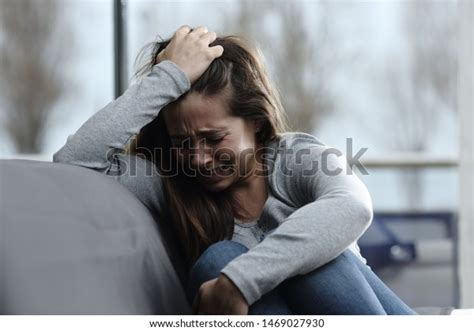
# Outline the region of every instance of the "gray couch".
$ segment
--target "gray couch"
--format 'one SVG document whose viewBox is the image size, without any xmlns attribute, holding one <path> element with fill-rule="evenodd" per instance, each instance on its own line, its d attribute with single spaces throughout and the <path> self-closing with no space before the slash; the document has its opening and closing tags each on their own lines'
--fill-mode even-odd
<svg viewBox="0 0 474 331">
<path fill-rule="evenodd" d="M 0 160 L 0 314 L 191 314 L 191 309 L 183 290 L 187 274 L 174 238 L 166 222 L 156 223 L 147 208 L 122 186 L 111 178 L 81 167 L 53 163 L 21 160 Z"/>
</svg>

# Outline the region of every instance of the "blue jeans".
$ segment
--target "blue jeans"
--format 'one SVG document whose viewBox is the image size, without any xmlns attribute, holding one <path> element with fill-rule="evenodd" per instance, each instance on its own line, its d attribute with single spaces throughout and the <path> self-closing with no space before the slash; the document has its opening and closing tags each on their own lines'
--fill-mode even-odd
<svg viewBox="0 0 474 331">
<path fill-rule="evenodd" d="M 249 315 L 289 315 L 293 314 L 328 315 L 386 315 L 409 315 L 417 314 L 399 298 L 357 257 L 350 250 L 346 250 L 335 259 L 320 267 L 304 275 L 300 275 L 287 279 L 275 288 L 264 295 L 249 307 Z M 241 244 L 230 240 L 224 240 L 210 245 L 190 269 L 188 287 L 185 292 L 191 305 L 201 284 L 207 281 L 218 277 L 222 269 L 234 258 L 248 251 L 248 248 Z"/>
</svg>

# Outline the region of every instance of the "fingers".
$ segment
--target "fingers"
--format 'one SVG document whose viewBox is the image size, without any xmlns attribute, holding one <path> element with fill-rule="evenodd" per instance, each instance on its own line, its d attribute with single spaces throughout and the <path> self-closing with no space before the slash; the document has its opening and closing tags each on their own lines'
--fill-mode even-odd
<svg viewBox="0 0 474 331">
<path fill-rule="evenodd" d="M 182 33 L 186 33 L 195 37 L 199 37 L 203 41 L 205 42 L 207 46 L 213 42 L 217 39 L 217 34 L 212 31 L 209 32 L 207 27 L 203 26 L 199 26 L 193 29 L 186 25 L 181 27 L 178 31 L 181 31 Z M 217 46 L 210 47 L 209 50 L 212 57 L 215 58 L 219 57 L 224 53 L 224 48 L 219 45 L 215 45 Z"/>
<path fill-rule="evenodd" d="M 210 47 L 211 55 L 215 58 L 222 56 L 223 52 L 224 52 L 224 48 L 220 45 L 215 45 L 217 46 Z"/>
<path fill-rule="evenodd" d="M 208 28 L 204 26 L 199 26 L 193 29 L 189 26 L 187 25 L 183 25 L 175 32 L 175 36 L 183 37 L 189 34 L 192 34 L 193 36 L 200 37 L 205 34 L 208 33 Z"/>
<path fill-rule="evenodd" d="M 216 33 L 211 31 L 201 35 L 201 40 L 205 41 L 208 46 L 217 39 L 217 35 Z M 219 57 L 223 54 L 224 50 L 224 48 L 220 45 L 215 45 L 217 46 L 209 47 L 209 50 L 213 58 Z"/>
<path fill-rule="evenodd" d="M 204 26 L 199 26 L 195 28 L 190 32 L 190 33 L 200 37 L 205 34 L 208 33 L 208 28 Z"/>
<path fill-rule="evenodd" d="M 197 37 L 202 37 L 208 34 L 209 32 L 207 27 L 203 26 L 199 26 L 195 28 L 191 28 L 191 27 L 187 25 L 183 25 L 175 32 L 175 36 L 185 36 L 189 34 L 194 36 Z"/>
<path fill-rule="evenodd" d="M 207 42 L 208 46 L 211 43 L 216 40 L 217 36 L 215 32 L 209 32 L 207 27 L 203 26 L 199 26 L 193 29 L 191 28 L 187 25 L 183 25 L 175 32 L 175 36 L 183 37 L 187 35 L 192 35 L 193 37 L 197 37 L 202 39 L 203 41 Z"/>
<path fill-rule="evenodd" d="M 207 32 L 207 33 L 202 35 L 201 38 L 201 40 L 205 41 L 207 44 L 208 45 L 214 41 L 216 40 L 217 36 L 215 32 Z"/>
<path fill-rule="evenodd" d="M 198 79 L 209 66 L 215 58 L 220 57 L 224 51 L 223 46 L 217 45 L 209 46 L 218 39 L 215 32 L 209 32 L 206 26 L 199 26 L 193 29 L 187 25 L 182 25 L 177 31 L 164 50 L 157 55 L 158 61 L 170 60 L 180 67 L 187 76 L 192 85 Z"/>
<path fill-rule="evenodd" d="M 191 32 L 191 28 L 187 25 L 183 25 L 175 32 L 175 36 L 184 36 Z"/>
</svg>

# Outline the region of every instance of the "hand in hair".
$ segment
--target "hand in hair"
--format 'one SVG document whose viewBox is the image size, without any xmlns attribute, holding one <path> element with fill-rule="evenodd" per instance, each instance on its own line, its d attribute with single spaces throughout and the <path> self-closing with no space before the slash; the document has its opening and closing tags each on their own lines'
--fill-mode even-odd
<svg viewBox="0 0 474 331">
<path fill-rule="evenodd" d="M 181 26 L 174 34 L 170 42 L 165 49 L 160 52 L 157 57 L 158 62 L 169 60 L 173 62 L 181 68 L 192 84 L 204 73 L 214 59 L 221 56 L 224 50 L 222 46 L 218 45 L 212 47 L 208 47 L 217 37 L 215 32 L 209 32 L 207 28 L 202 26 L 192 29 L 188 26 Z"/>
<path fill-rule="evenodd" d="M 245 299 L 242 295 L 240 291 L 226 275 L 222 274 L 217 278 L 213 279 L 206 282 L 201 285 L 192 305 L 193 313 L 196 314 L 223 315 L 248 315 L 248 305 Z"/>
</svg>

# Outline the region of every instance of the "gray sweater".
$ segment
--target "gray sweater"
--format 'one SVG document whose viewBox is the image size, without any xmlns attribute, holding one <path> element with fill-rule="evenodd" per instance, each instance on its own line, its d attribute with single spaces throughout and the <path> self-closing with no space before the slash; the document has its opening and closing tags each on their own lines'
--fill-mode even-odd
<svg viewBox="0 0 474 331">
<path fill-rule="evenodd" d="M 242 293 L 248 304 L 252 304 L 287 278 L 307 273 L 327 263 L 349 248 L 365 262 L 361 256 L 356 242 L 372 221 L 371 199 L 366 188 L 356 175 L 346 173 L 347 162 L 344 157 L 324 156 L 330 148 L 311 135 L 298 132 L 287 132 L 271 142 L 267 147 L 272 151 L 266 161 L 269 171 L 268 183 L 270 195 L 264 206 L 260 219 L 255 223 L 248 226 L 235 226 L 234 240 L 241 242 L 250 248 L 248 252 L 232 260 L 221 272 L 229 277 Z M 183 71 L 170 60 L 154 66 L 151 72 L 139 82 L 129 87 L 123 95 L 108 104 L 84 123 L 74 135 L 69 136 L 66 143 L 53 157 L 54 162 L 67 163 L 91 168 L 113 177 L 131 191 L 152 211 L 163 211 L 167 208 L 162 179 L 149 161 L 122 153 L 130 139 L 143 127 L 157 117 L 160 110 L 189 90 L 191 84 Z M 330 174 L 337 168 L 344 170 L 338 174 Z"/>
</svg>

